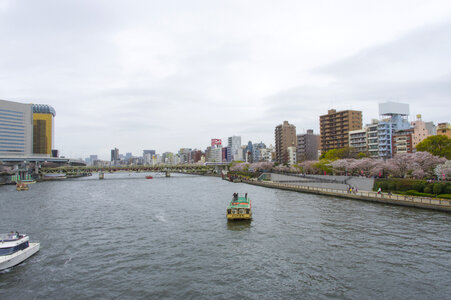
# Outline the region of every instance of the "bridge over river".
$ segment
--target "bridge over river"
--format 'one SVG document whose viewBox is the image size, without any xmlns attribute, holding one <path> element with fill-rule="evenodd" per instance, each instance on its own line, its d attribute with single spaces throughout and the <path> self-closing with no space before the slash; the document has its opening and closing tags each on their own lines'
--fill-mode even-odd
<svg viewBox="0 0 451 300">
<path fill-rule="evenodd" d="M 201 174 L 215 173 L 218 174 L 222 172 L 222 170 L 228 170 L 228 164 L 181 164 L 179 165 L 166 165 L 144 166 L 140 165 L 124 166 L 67 166 L 52 168 L 42 167 L 44 168 L 39 168 L 38 173 L 42 178 L 48 175 L 64 174 L 68 176 L 82 176 L 88 174 L 97 173 L 102 174 L 106 173 L 125 172 L 159 172 L 166 173 L 167 177 L 172 172 L 182 173 Z"/>
</svg>

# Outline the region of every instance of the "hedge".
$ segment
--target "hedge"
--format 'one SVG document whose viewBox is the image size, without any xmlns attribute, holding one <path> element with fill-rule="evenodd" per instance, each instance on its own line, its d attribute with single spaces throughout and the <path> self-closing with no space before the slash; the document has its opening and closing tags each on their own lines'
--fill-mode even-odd
<svg viewBox="0 0 451 300">
<path fill-rule="evenodd" d="M 396 178 L 389 178 L 387 179 L 376 179 L 373 188 L 374 191 L 377 191 L 380 187 L 383 192 L 407 192 L 411 193 L 416 192 L 422 194 L 428 194 L 433 196 L 438 195 L 444 195 L 451 194 L 451 182 L 446 181 L 436 182 L 429 182 L 425 180 L 400 179 Z"/>
</svg>

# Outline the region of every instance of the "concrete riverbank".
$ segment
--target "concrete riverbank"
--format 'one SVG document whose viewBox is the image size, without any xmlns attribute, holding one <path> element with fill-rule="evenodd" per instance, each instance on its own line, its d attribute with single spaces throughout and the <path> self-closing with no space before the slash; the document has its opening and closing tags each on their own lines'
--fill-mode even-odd
<svg viewBox="0 0 451 300">
<path fill-rule="evenodd" d="M 436 210 L 440 211 L 451 212 L 451 200 L 435 198 L 429 198 L 401 195 L 391 195 L 384 193 L 379 194 L 372 191 L 362 191 L 351 193 L 343 189 L 325 188 L 305 186 L 283 183 L 278 183 L 269 181 L 247 180 L 243 179 L 237 181 L 244 183 L 256 185 L 270 188 L 274 188 L 299 192 L 332 196 L 357 200 L 375 202 L 396 205 L 413 207 Z"/>
</svg>

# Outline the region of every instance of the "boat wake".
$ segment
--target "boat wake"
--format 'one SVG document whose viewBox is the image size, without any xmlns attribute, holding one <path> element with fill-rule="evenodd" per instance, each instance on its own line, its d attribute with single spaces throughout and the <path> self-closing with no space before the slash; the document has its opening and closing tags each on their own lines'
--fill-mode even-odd
<svg viewBox="0 0 451 300">
<path fill-rule="evenodd" d="M 70 256 L 69 259 L 64 262 L 64 265 L 68 264 L 72 259 L 72 256 Z"/>
<path fill-rule="evenodd" d="M 163 214 L 160 213 L 160 214 L 155 215 L 156 219 L 159 221 L 163 222 L 167 222 L 167 221 Z"/>
</svg>

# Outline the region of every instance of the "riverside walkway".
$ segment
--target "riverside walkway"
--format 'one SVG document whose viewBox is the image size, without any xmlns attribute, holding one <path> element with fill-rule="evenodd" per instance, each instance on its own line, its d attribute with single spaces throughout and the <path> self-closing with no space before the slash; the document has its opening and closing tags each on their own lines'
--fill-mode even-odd
<svg viewBox="0 0 451 300">
<path fill-rule="evenodd" d="M 436 198 L 429 198 L 413 196 L 382 193 L 378 194 L 377 192 L 369 191 L 349 192 L 343 189 L 325 188 L 307 186 L 303 186 L 284 183 L 278 183 L 270 181 L 264 181 L 239 179 L 238 182 L 261 186 L 270 188 L 274 188 L 299 192 L 333 196 L 338 197 L 366 201 L 405 206 L 436 210 L 448 212 L 451 212 L 451 200 Z"/>
</svg>

